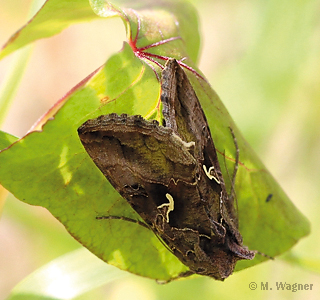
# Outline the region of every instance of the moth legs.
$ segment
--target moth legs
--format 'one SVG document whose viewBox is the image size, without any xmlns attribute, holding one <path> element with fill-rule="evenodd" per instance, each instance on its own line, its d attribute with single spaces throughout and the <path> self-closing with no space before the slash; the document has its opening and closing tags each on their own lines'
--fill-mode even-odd
<svg viewBox="0 0 320 300">
<path fill-rule="evenodd" d="M 263 257 L 265 257 L 271 260 L 274 260 L 274 257 L 268 255 L 259 251 L 254 251 L 255 253 L 261 255 Z"/>
<path fill-rule="evenodd" d="M 137 220 L 130 218 L 122 216 L 114 216 L 111 215 L 107 216 L 97 216 L 96 219 L 99 220 L 119 220 L 126 221 L 137 224 L 147 229 L 152 231 L 163 245 L 166 249 L 173 253 L 172 249 L 169 248 L 169 247 L 161 238 L 152 228 L 152 227 L 145 223 L 139 220 Z"/>
<path fill-rule="evenodd" d="M 122 216 L 113 216 L 109 215 L 111 216 L 97 216 L 96 219 L 99 220 L 105 220 L 109 219 L 120 220 L 128 221 L 142 226 L 148 229 L 150 229 L 150 227 L 145 223 L 139 220 L 137 220 Z"/>
</svg>

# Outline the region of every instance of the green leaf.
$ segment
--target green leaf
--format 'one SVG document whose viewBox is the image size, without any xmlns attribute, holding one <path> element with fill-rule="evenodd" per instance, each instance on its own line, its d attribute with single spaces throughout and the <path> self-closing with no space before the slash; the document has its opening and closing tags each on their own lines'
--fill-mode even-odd
<svg viewBox="0 0 320 300">
<path fill-rule="evenodd" d="M 7 300 L 27 300 L 72 299 L 107 283 L 117 280 L 126 276 L 126 273 L 104 263 L 85 249 L 82 248 L 66 254 L 54 260 L 35 271 L 14 287 Z"/>
<path fill-rule="evenodd" d="M 18 138 L 5 132 L 1 131 L 0 132 L 0 151 L 8 147 L 16 141 L 18 140 Z"/>
<path fill-rule="evenodd" d="M 77 129 L 86 119 L 113 112 L 133 114 L 152 115 L 158 110 L 158 105 L 160 89 L 159 83 L 153 71 L 134 55 L 130 47 L 127 44 L 122 52 L 110 58 L 106 65 L 81 84 L 68 98 L 62 99 L 58 106 L 61 107 L 57 114 L 45 124 L 41 132 L 32 132 L 0 154 L 0 182 L 19 199 L 29 204 L 44 206 L 65 225 L 69 232 L 80 242 L 102 259 L 123 269 L 149 277 L 160 279 L 168 279 L 186 269 L 175 256 L 166 249 L 152 232 L 137 224 L 115 220 L 105 222 L 100 220 L 96 220 L 96 215 L 105 215 L 126 216 L 138 220 L 138 216 L 110 185 L 95 166 L 82 147 L 77 134 Z"/>
<path fill-rule="evenodd" d="M 187 56 L 194 62 L 197 62 L 200 44 L 200 37 L 198 29 L 198 18 L 193 6 L 187 2 L 178 0 L 168 1 L 161 1 L 153 0 L 145 1 L 123 0 L 110 1 L 100 0 L 90 0 L 93 10 L 99 15 L 103 17 L 109 17 L 117 14 L 122 18 L 126 26 L 127 30 L 128 41 L 132 43 L 140 29 L 137 45 L 139 47 L 147 46 L 155 42 L 174 37 L 180 37 L 180 41 L 183 41 L 183 46 L 175 47 L 163 45 L 157 47 L 156 54 L 161 55 L 180 58 Z M 141 14 L 136 12 L 141 11 Z"/>
<path fill-rule="evenodd" d="M 99 18 L 92 10 L 88 0 L 47 0 L 43 6 L 35 16 L 24 26 L 14 34 L 13 34 L 0 53 L 0 60 L 4 57 L 26 45 L 39 39 L 50 37 L 61 32 L 63 30 L 73 24 L 90 21 Z"/>
<path fill-rule="evenodd" d="M 125 200 L 121 198 L 99 171 L 84 150 L 77 135 L 77 128 L 87 119 L 114 112 L 116 113 L 139 114 L 149 119 L 162 119 L 160 100 L 159 66 L 165 61 L 165 57 L 186 58 L 183 64 L 205 111 L 219 155 L 220 164 L 229 190 L 230 186 L 229 174 L 233 173 L 235 152 L 234 142 L 229 127 L 233 127 L 240 150 L 240 168 L 236 183 L 239 212 L 240 230 L 244 238 L 244 244 L 253 250 L 257 250 L 271 256 L 276 256 L 290 248 L 302 237 L 309 233 L 309 223 L 293 205 L 260 161 L 241 135 L 218 97 L 196 68 L 193 61 L 197 56 L 199 37 L 195 13 L 188 4 L 182 2 L 164 1 L 161 7 L 156 2 L 142 1 L 134 5 L 134 10 L 127 7 L 128 1 L 113 1 L 113 5 L 104 1 L 91 1 L 94 9 L 99 14 L 107 17 L 117 14 L 122 17 L 127 28 L 128 41 L 121 52 L 111 57 L 105 65 L 90 75 L 76 87 L 63 99 L 58 102 L 46 116 L 47 122 L 40 131 L 30 133 L 16 143 L 0 153 L 0 182 L 19 199 L 27 203 L 45 207 L 64 224 L 67 229 L 78 241 L 103 260 L 118 267 L 140 275 L 161 280 L 167 280 L 188 269 L 175 256 L 165 248 L 153 233 L 142 226 L 121 220 L 97 220 L 96 216 L 122 216 L 139 220 L 138 216 Z M 253 261 L 240 261 L 236 269 L 241 269 L 267 259 L 258 255 Z M 268 194 L 273 194 L 271 200 L 266 202 Z M 119 2 L 127 5 L 120 6 Z"/>
<path fill-rule="evenodd" d="M 81 22 L 85 22 L 100 18 L 98 16 L 107 17 L 120 16 L 127 27 L 128 40 L 130 40 L 130 35 L 135 34 L 137 29 L 137 18 L 136 11 L 143 10 L 143 19 L 141 19 L 141 38 L 138 42 L 139 45 L 149 45 L 152 40 L 158 41 L 169 36 L 180 36 L 184 42 L 189 57 L 196 63 L 199 51 L 200 39 L 198 28 L 197 16 L 192 6 L 183 1 L 163 1 L 160 3 L 156 0 L 145 1 L 125 0 L 117 0 L 110 2 L 103 0 L 90 0 L 91 8 L 89 4 L 89 0 L 47 0 L 39 12 L 24 26 L 14 34 L 11 37 L 5 45 L 0 53 L 0 59 L 28 44 L 40 39 L 50 37 L 59 33 L 71 25 Z M 158 22 L 161 22 L 161 27 L 157 26 Z M 175 56 L 173 51 L 170 56 Z M 153 7 L 149 11 L 148 7 Z"/>
</svg>

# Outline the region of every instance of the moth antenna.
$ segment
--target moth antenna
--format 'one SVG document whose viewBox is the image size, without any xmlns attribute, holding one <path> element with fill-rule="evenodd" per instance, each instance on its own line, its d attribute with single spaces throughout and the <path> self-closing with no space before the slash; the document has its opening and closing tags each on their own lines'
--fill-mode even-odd
<svg viewBox="0 0 320 300">
<path fill-rule="evenodd" d="M 229 171 L 227 167 L 226 160 L 225 150 L 224 149 L 223 156 L 224 160 L 224 164 L 227 174 L 228 178 L 231 183 L 231 186 L 230 191 L 228 196 L 229 196 L 230 199 L 232 193 L 234 190 L 232 185 L 232 181 Z"/>
<path fill-rule="evenodd" d="M 184 278 L 192 275 L 195 275 L 196 273 L 190 270 L 183 272 L 176 276 L 170 279 L 166 280 L 160 280 L 156 279 L 156 281 L 157 283 L 163 285 L 161 284 L 166 284 L 176 280 L 180 278 Z"/>
<path fill-rule="evenodd" d="M 236 150 L 235 163 L 234 170 L 233 172 L 231 185 L 233 190 L 234 190 L 236 175 L 238 170 L 239 164 L 240 149 L 239 149 L 238 145 L 237 140 L 234 133 L 232 128 L 230 127 L 228 128 L 230 129 L 234 142 L 234 143 Z"/>
</svg>

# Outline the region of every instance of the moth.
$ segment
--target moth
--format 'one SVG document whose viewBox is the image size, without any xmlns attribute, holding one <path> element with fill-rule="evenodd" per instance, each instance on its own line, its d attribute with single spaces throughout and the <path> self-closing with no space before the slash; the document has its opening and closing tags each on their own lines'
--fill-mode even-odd
<svg viewBox="0 0 320 300">
<path fill-rule="evenodd" d="M 232 273 L 237 261 L 243 259 L 252 259 L 256 253 L 243 246 L 242 237 L 238 229 L 238 223 L 232 198 L 228 195 L 207 121 L 195 92 L 184 71 L 174 59 L 169 59 L 162 73 L 161 98 L 163 109 L 163 121 L 161 125 L 155 120 L 149 121 L 138 115 L 133 116 L 112 114 L 102 116 L 85 122 L 78 130 L 79 137 L 85 149 L 96 165 L 113 186 L 141 217 L 145 223 L 164 243 L 181 262 L 189 267 L 188 271 L 179 277 L 197 274 L 209 276 L 222 281 Z"/>
</svg>

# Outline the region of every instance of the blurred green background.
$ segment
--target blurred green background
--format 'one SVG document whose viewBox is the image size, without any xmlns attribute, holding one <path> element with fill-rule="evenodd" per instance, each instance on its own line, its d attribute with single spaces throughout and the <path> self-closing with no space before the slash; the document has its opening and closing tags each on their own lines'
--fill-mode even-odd
<svg viewBox="0 0 320 300">
<path fill-rule="evenodd" d="M 283 0 L 205 1 L 193 1 L 199 13 L 202 37 L 202 53 L 199 65 L 222 100 L 242 132 L 294 203 L 311 220 L 312 232 L 310 236 L 302 240 L 293 248 L 292 253 L 308 262 L 309 269 L 320 270 L 320 219 L 317 215 L 320 211 L 320 98 L 320 0 Z M 36 43 L 20 87 L 2 130 L 18 136 L 24 135 L 35 121 L 73 86 L 102 64 L 113 53 L 120 50 L 125 36 L 124 26 L 118 17 L 74 26 L 57 36 Z M 320 278 L 316 273 L 278 259 L 234 274 L 223 283 L 207 278 L 198 277 L 164 285 L 159 285 L 150 280 L 130 275 L 83 295 L 76 299 L 199 299 L 293 299 L 319 299 L 320 289 Z M 66 231 L 61 224 L 44 209 L 27 205 L 8 195 L 0 221 L 0 299 L 4 299 L 15 285 L 32 272 L 51 260 L 80 246 Z M 30 0 L 0 0 L 0 44 L 3 45 L 12 34 L 26 22 Z M 313 291 L 277 291 L 274 284 L 278 282 L 313 284 Z M 14 54 L 0 62 L 0 83 L 9 71 L 15 58 Z M 274 287 L 272 291 L 261 291 L 260 282 L 267 282 Z M 257 282 L 257 290 L 249 290 L 249 282 Z"/>
</svg>

